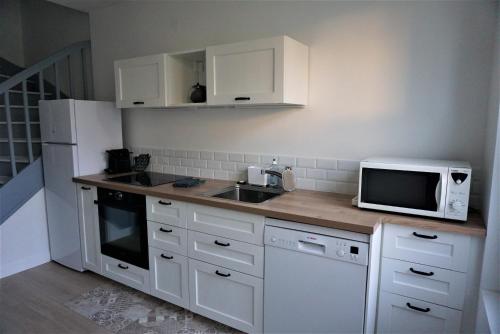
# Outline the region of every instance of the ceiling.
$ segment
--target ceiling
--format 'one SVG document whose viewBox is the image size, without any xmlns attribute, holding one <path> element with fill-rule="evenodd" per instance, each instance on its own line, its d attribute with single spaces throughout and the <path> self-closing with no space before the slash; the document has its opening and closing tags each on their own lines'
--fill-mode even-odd
<svg viewBox="0 0 500 334">
<path fill-rule="evenodd" d="M 93 9 L 109 6 L 117 3 L 127 1 L 125 0 L 48 0 L 48 1 L 64 6 L 84 12 L 88 12 Z"/>
</svg>

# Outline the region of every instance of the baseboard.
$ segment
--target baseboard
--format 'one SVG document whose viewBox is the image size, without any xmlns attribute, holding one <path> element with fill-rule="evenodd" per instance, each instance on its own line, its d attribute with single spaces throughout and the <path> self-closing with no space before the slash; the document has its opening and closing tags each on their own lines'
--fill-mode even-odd
<svg viewBox="0 0 500 334">
<path fill-rule="evenodd" d="M 49 254 L 43 254 L 41 255 L 35 255 L 18 261 L 7 263 L 1 263 L 0 268 L 0 279 L 7 277 L 12 275 L 32 268 L 48 262 L 51 260 Z"/>
</svg>

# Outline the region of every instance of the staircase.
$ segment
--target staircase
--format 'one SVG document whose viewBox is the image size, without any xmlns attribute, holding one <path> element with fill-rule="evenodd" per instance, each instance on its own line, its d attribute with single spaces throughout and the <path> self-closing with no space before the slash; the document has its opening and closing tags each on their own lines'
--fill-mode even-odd
<svg viewBox="0 0 500 334">
<path fill-rule="evenodd" d="M 73 44 L 28 68 L 23 69 L 0 58 L 0 225 L 35 193 L 43 187 L 43 178 L 41 158 L 40 120 L 38 106 L 38 100 L 45 100 L 71 98 L 87 99 L 92 98 L 90 83 L 92 82 L 91 73 L 90 42 L 84 41 Z"/>
</svg>

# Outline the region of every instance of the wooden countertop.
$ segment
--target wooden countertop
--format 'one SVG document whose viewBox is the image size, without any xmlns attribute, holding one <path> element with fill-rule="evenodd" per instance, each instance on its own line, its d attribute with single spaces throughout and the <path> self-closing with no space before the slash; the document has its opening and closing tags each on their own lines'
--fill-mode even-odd
<svg viewBox="0 0 500 334">
<path fill-rule="evenodd" d="M 159 197 L 234 210 L 261 215 L 268 217 L 333 228 L 368 234 L 373 234 L 382 223 L 388 223 L 430 229 L 447 232 L 453 232 L 476 236 L 486 236 L 486 230 L 479 213 L 470 213 L 468 222 L 460 223 L 437 219 L 431 219 L 399 214 L 393 214 L 359 209 L 351 205 L 352 196 L 323 192 L 303 190 L 296 190 L 282 195 L 262 203 L 256 204 L 205 196 L 202 194 L 233 185 L 235 182 L 218 180 L 208 180 L 200 186 L 189 188 L 174 188 L 171 183 L 152 187 L 143 187 L 107 181 L 104 173 L 72 178 L 79 183 L 134 193 Z"/>
</svg>

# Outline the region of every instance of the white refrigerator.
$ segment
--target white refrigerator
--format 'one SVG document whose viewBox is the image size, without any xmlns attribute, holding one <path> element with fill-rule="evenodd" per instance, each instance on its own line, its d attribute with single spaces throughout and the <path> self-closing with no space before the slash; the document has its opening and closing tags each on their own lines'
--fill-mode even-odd
<svg viewBox="0 0 500 334">
<path fill-rule="evenodd" d="M 80 271 L 84 270 L 81 256 L 77 198 L 77 186 L 71 179 L 76 176 L 99 173 L 106 168 L 107 160 L 105 151 L 111 149 L 122 148 L 122 137 L 121 110 L 116 108 L 113 102 L 87 101 L 67 99 L 63 100 L 43 100 L 39 102 L 43 166 L 44 172 L 46 205 L 51 259 L 70 268 Z"/>
</svg>

